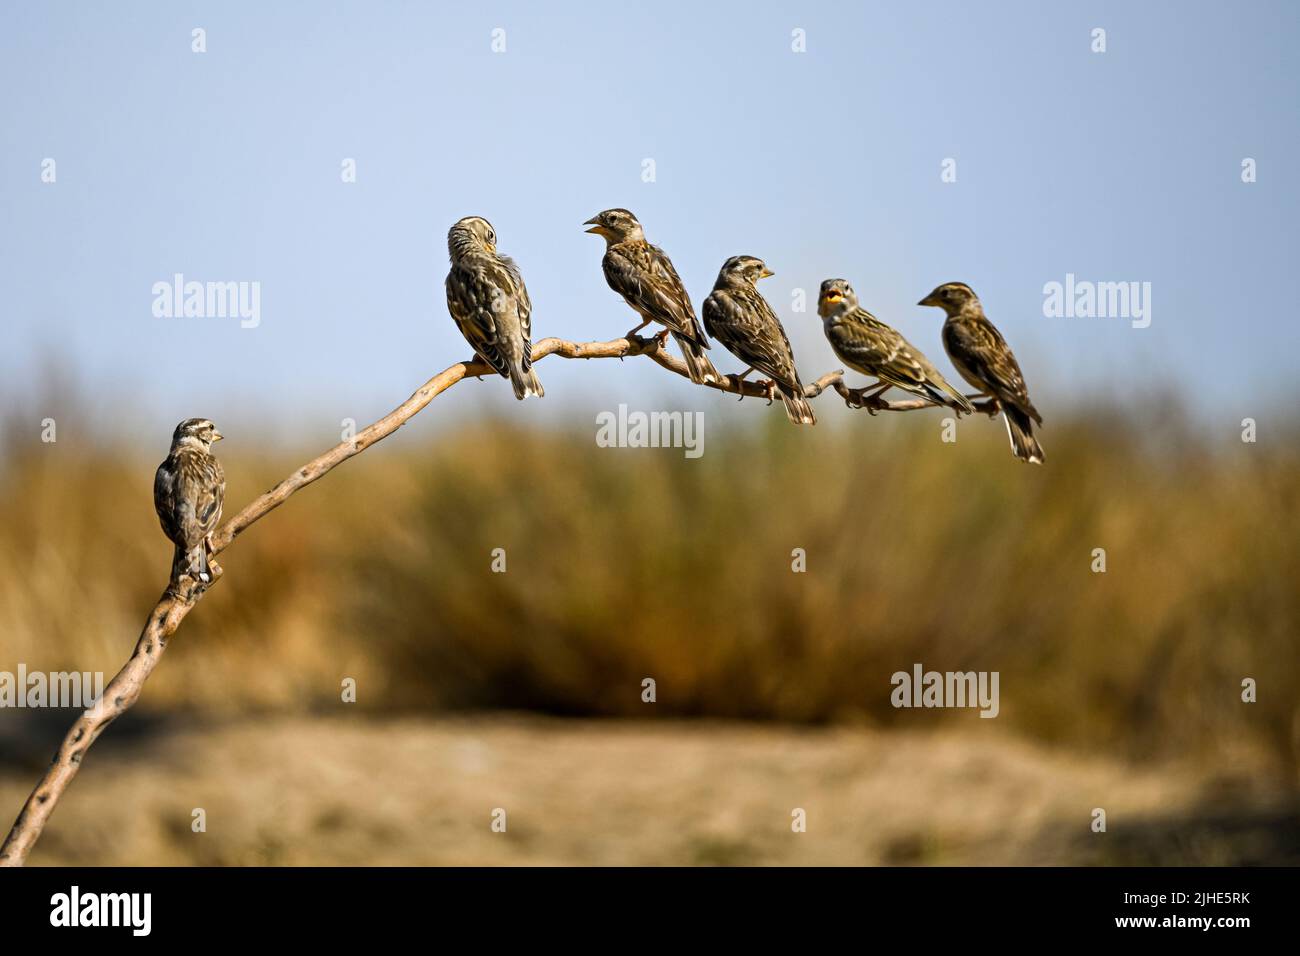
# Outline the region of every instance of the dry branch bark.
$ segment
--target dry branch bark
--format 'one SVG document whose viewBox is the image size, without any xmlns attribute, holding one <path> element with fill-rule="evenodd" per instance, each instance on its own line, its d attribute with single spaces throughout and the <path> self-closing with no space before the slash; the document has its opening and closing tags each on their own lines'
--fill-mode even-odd
<svg viewBox="0 0 1300 956">
<path fill-rule="evenodd" d="M 27 800 L 0 850 L 0 866 L 23 866 L 62 795 L 79 770 L 85 752 L 115 719 L 134 704 L 165 651 L 169 639 L 203 594 L 197 587 L 175 589 L 170 584 L 150 613 L 130 659 L 105 688 L 100 701 L 79 716 L 65 736 L 50 765 Z M 490 367 L 478 359 L 453 365 L 429 380 L 393 411 L 300 468 L 253 501 L 217 529 L 211 537 L 211 554 L 219 554 L 249 527 L 301 489 L 397 430 L 445 390 L 467 377 L 496 374 Z M 571 359 L 618 358 L 643 355 L 676 374 L 689 378 L 685 363 L 664 347 L 664 337 L 629 336 L 609 341 L 580 343 L 554 338 L 542 339 L 533 348 L 534 362 L 552 354 Z M 805 387 L 805 394 L 812 398 L 833 387 L 851 407 L 864 407 L 873 413 L 882 410 L 904 411 L 934 406 L 922 399 L 890 403 L 876 399 L 862 402 L 863 389 L 849 389 L 842 381 L 842 370 L 828 373 Z M 708 386 L 731 394 L 772 399 L 766 384 L 730 376 L 722 382 Z M 221 567 L 213 562 L 214 584 L 221 578 Z"/>
</svg>

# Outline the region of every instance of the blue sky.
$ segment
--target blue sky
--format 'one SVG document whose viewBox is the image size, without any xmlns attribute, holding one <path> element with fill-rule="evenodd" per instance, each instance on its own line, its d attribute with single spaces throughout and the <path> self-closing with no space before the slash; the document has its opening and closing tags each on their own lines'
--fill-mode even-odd
<svg viewBox="0 0 1300 956">
<path fill-rule="evenodd" d="M 1163 387 L 1182 390 L 1203 417 L 1230 422 L 1294 399 L 1297 184 L 1300 4 L 797 3 L 197 4 L 8 4 L 0 14 L 0 280 L 5 308 L 0 390 L 6 401 L 37 391 L 51 358 L 126 429 L 150 434 L 194 413 L 284 430 L 380 415 L 433 373 L 468 354 L 444 308 L 445 230 L 460 215 L 482 214 L 495 223 L 501 249 L 518 259 L 533 297 L 535 336 L 612 339 L 635 323 L 600 275 L 601 240 L 583 233 L 582 220 L 608 206 L 629 206 L 672 257 L 698 307 L 727 255 L 758 254 L 777 274 L 762 287 L 789 329 L 805 379 L 837 367 L 814 312 L 792 312 L 792 291 L 839 275 L 946 370 L 936 312 L 914 304 L 939 281 L 969 281 L 1015 349 L 1044 414 L 1111 393 L 1119 403 Z M 711 408 L 726 400 L 645 363 L 547 361 L 538 366 L 548 397 L 516 409 L 504 381 L 460 386 L 446 397 L 449 416 L 489 407 L 552 421 L 625 402 Z M 153 317 L 151 285 L 180 272 L 190 279 L 261 282 L 261 324 Z M 1043 284 L 1070 274 L 1086 280 L 1151 282 L 1152 326 L 1134 330 L 1125 319 L 1043 317 Z M 1257 160 L 1258 182 L 1241 183 L 1242 158 Z M 1107 30 L 1107 52 L 1090 51 L 1092 28 Z M 56 159 L 57 183 L 40 182 L 43 158 Z M 192 28 L 206 29 L 207 53 L 191 52 Z M 356 159 L 357 183 L 340 181 L 342 159 Z M 941 183 L 941 162 L 956 159 L 957 182 Z M 791 52 L 793 29 L 806 31 L 806 53 Z M 506 53 L 491 51 L 493 29 L 505 29 Z M 643 159 L 656 161 L 656 182 L 642 182 Z"/>
</svg>

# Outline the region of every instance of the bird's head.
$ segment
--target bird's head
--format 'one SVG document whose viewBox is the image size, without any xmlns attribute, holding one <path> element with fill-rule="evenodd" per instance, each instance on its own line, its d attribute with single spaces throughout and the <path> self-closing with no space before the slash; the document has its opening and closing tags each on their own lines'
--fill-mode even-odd
<svg viewBox="0 0 1300 956">
<path fill-rule="evenodd" d="M 456 261 L 464 256 L 476 254 L 496 254 L 496 236 L 493 226 L 486 219 L 476 216 L 469 216 L 461 219 L 452 226 L 448 234 L 448 246 L 452 261 Z"/>
<path fill-rule="evenodd" d="M 973 306 L 978 309 L 979 301 L 973 290 L 966 283 L 956 282 L 948 282 L 937 287 L 928 295 L 919 301 L 918 305 L 938 307 L 943 309 L 948 316 L 953 316 L 968 310 Z"/>
<path fill-rule="evenodd" d="M 821 284 L 818 302 L 818 315 L 825 319 L 845 312 L 857 307 L 858 303 L 857 295 L 846 279 L 827 279 Z"/>
<path fill-rule="evenodd" d="M 173 449 L 186 446 L 197 447 L 205 451 L 209 451 L 213 443 L 220 440 L 224 437 L 211 420 L 200 418 L 191 418 L 178 424 L 173 434 L 172 441 Z"/>
<path fill-rule="evenodd" d="M 732 256 L 723 264 L 718 277 L 718 284 L 728 284 L 743 283 L 754 287 L 760 279 L 772 276 L 774 273 L 767 268 L 764 262 L 756 257 L 746 255 Z"/>
<path fill-rule="evenodd" d="M 633 213 L 624 208 L 612 208 L 600 212 L 583 224 L 591 226 L 585 232 L 602 236 L 609 244 L 632 239 L 644 239 L 643 228 Z"/>
</svg>

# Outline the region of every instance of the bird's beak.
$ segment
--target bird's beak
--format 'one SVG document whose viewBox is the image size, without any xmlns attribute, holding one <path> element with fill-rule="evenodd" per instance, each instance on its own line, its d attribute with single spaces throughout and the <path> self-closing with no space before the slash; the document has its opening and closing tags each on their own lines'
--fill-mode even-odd
<svg viewBox="0 0 1300 956">
<path fill-rule="evenodd" d="M 935 301 L 933 293 L 918 301 L 920 302 L 916 303 L 920 306 L 937 306 L 939 303 Z"/>
<path fill-rule="evenodd" d="M 841 300 L 843 297 L 841 293 L 832 291 L 825 294 L 820 298 L 823 303 L 833 303 Z"/>
<path fill-rule="evenodd" d="M 760 278 L 772 277 L 775 273 L 765 267 L 764 267 L 760 276 Z"/>
<path fill-rule="evenodd" d="M 214 430 L 213 433 L 212 440 L 214 443 L 223 439 L 225 437 L 218 431 Z"/>
<path fill-rule="evenodd" d="M 598 217 L 593 217 L 585 222 L 584 225 L 590 225 L 592 228 L 585 230 L 586 233 L 599 235 L 604 237 L 609 235 L 608 229 L 599 223 Z"/>
</svg>

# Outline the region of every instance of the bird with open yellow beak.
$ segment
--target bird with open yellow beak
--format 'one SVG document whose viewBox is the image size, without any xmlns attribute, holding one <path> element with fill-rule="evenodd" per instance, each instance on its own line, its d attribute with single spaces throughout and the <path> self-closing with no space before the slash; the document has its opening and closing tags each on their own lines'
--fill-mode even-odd
<svg viewBox="0 0 1300 956">
<path fill-rule="evenodd" d="M 921 351 L 911 344 L 897 331 L 860 306 L 857 294 L 845 279 L 827 279 L 821 284 L 817 311 L 823 322 L 824 332 L 836 355 L 851 368 L 877 379 L 878 387 L 864 397 L 872 400 L 894 386 L 922 396 L 936 404 L 967 413 L 975 411 L 969 401 L 949 383 Z"/>
</svg>

